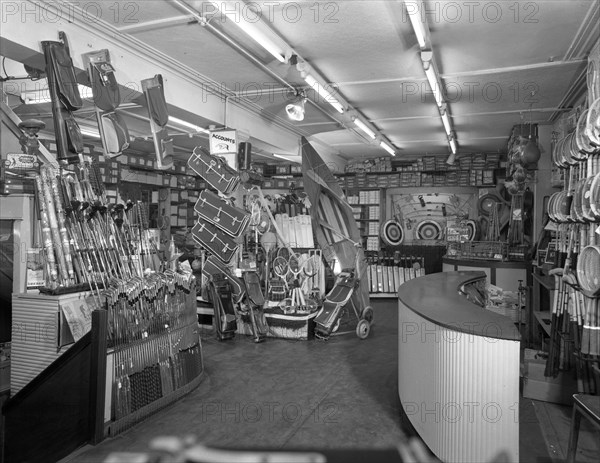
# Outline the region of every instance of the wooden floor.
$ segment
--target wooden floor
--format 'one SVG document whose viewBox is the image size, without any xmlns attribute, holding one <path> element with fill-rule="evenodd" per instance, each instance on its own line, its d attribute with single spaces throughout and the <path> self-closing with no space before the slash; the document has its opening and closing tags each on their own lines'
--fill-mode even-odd
<svg viewBox="0 0 600 463">
<path fill-rule="evenodd" d="M 330 341 L 292 341 L 268 338 L 264 343 L 255 344 L 247 337 L 238 335 L 233 341 L 218 342 L 212 333 L 203 331 L 203 347 L 206 376 L 200 387 L 181 400 L 120 435 L 106 440 L 95 447 L 86 446 L 62 461 L 71 463 L 102 462 L 112 452 L 145 452 L 152 437 L 168 435 L 194 435 L 204 444 L 234 448 L 252 447 L 287 448 L 392 448 L 410 432 L 403 424 L 397 390 L 397 313 L 396 300 L 373 300 L 375 323 L 368 339 L 361 341 L 353 334 L 333 337 Z M 563 462 L 566 454 L 570 423 L 571 408 L 522 398 L 519 410 L 520 431 L 519 454 L 522 462 L 553 463 Z M 577 462 L 600 462 L 600 437 L 583 422 Z"/>
</svg>

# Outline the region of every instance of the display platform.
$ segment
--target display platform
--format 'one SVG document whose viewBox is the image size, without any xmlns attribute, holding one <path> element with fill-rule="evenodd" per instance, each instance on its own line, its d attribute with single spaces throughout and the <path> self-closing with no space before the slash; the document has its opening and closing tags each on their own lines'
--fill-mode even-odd
<svg viewBox="0 0 600 463">
<path fill-rule="evenodd" d="M 315 326 L 314 319 L 319 312 L 305 313 L 301 312 L 290 314 L 284 314 L 278 307 L 272 308 L 265 308 L 264 312 L 268 328 L 267 335 L 269 337 L 298 340 L 308 340 L 314 338 L 314 328 Z M 238 312 L 237 323 L 237 333 L 243 335 L 252 335 L 252 327 L 249 312 L 248 314 Z"/>
</svg>

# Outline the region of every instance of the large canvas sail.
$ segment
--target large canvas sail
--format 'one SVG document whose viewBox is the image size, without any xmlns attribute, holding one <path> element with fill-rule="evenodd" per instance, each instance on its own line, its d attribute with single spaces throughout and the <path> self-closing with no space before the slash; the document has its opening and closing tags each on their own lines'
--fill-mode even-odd
<svg viewBox="0 0 600 463">
<path fill-rule="evenodd" d="M 360 233 L 351 208 L 342 190 L 333 174 L 314 148 L 303 136 L 301 140 L 302 168 L 305 190 L 311 203 L 311 214 L 313 227 L 317 241 L 322 250 L 326 260 L 331 261 L 335 258 L 343 268 L 354 268 L 358 263 L 356 274 L 361 276 L 359 288 L 353 294 L 355 304 L 361 310 L 369 305 L 369 289 L 366 270 L 367 266 L 362 246 Z"/>
</svg>

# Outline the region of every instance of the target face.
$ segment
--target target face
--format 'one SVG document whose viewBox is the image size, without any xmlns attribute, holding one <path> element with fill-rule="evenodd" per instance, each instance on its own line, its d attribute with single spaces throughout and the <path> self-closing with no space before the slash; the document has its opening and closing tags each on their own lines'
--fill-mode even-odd
<svg viewBox="0 0 600 463">
<path fill-rule="evenodd" d="M 427 240 L 435 240 L 440 239 L 441 233 L 441 227 L 437 222 L 433 221 L 422 221 L 417 227 L 416 231 L 418 239 Z"/>
<path fill-rule="evenodd" d="M 381 237 L 385 244 L 392 246 L 398 246 L 403 242 L 404 236 L 403 230 L 400 226 L 396 221 L 391 220 L 384 223 L 381 229 Z"/>
<path fill-rule="evenodd" d="M 477 230 L 477 225 L 474 220 L 470 220 L 466 222 L 466 227 L 468 231 L 467 239 L 470 241 L 474 240 Z"/>
</svg>

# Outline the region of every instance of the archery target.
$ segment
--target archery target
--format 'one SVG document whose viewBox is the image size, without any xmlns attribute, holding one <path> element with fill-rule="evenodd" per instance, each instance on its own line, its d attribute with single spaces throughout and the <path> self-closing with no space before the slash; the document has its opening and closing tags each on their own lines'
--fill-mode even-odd
<svg viewBox="0 0 600 463">
<path fill-rule="evenodd" d="M 441 229 L 440 225 L 436 222 L 431 220 L 426 220 L 418 223 L 416 230 L 417 238 L 423 240 L 436 240 L 441 238 Z"/>
<path fill-rule="evenodd" d="M 385 222 L 381 228 L 380 236 L 386 245 L 393 246 L 398 246 L 403 242 L 404 238 L 404 233 L 402 228 L 395 220 L 390 220 Z"/>
</svg>

